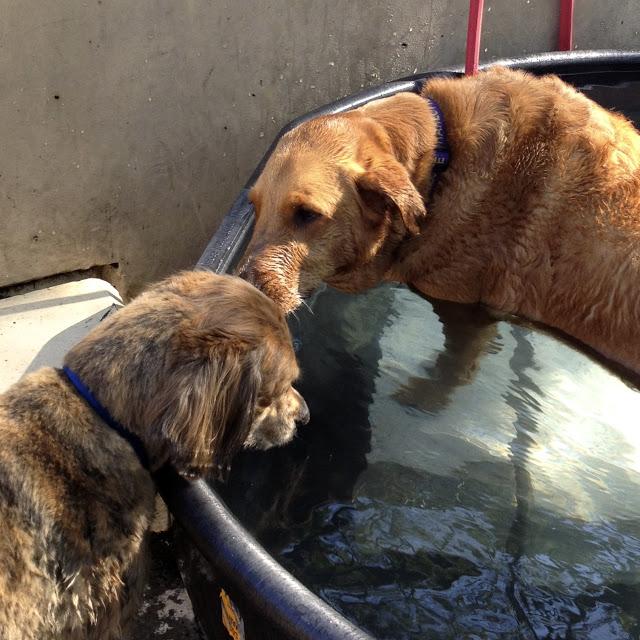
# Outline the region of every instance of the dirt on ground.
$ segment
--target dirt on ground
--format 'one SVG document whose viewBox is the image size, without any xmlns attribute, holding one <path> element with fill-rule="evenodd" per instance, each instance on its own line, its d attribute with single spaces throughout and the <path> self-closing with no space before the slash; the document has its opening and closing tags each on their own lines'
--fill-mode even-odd
<svg viewBox="0 0 640 640">
<path fill-rule="evenodd" d="M 181 579 L 175 560 L 175 553 L 171 547 L 171 532 L 153 533 L 150 540 L 151 559 L 150 575 L 145 590 L 143 603 L 139 610 L 131 635 L 131 640 L 144 640 L 157 638 L 163 640 L 207 640 L 195 621 L 190 601 Z"/>
</svg>

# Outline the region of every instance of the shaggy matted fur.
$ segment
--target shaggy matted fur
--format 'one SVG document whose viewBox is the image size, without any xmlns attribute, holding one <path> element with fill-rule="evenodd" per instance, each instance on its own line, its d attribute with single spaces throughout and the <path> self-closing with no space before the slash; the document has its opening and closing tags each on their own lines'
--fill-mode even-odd
<svg viewBox="0 0 640 640">
<path fill-rule="evenodd" d="M 4 640 L 119 639 L 138 601 L 144 581 L 145 541 L 154 508 L 154 485 L 150 473 L 143 468 L 130 444 L 103 422 L 58 369 L 46 368 L 25 377 L 0 397 L 0 636 Z M 293 436 L 296 421 L 308 421 L 308 407 L 291 385 L 299 373 L 284 316 L 272 301 L 241 279 L 189 271 L 159 283 L 96 328 L 66 355 L 65 364 L 75 371 L 114 418 L 143 440 L 153 471 L 168 462 L 184 475 L 202 475 L 216 465 L 226 466 L 234 452 L 243 446 L 266 447 L 283 443 Z"/>
<path fill-rule="evenodd" d="M 605 110 L 554 76 L 538 78 L 523 72 L 494 68 L 475 77 L 429 79 L 421 96 L 405 93 L 376 101 L 348 113 L 316 118 L 283 136 L 251 193 L 258 220 L 243 273 L 289 312 L 322 281 L 345 291 L 358 291 L 384 280 L 407 282 L 428 296 L 457 302 L 482 303 L 500 311 L 520 315 L 560 329 L 640 374 L 640 294 L 640 135 L 624 117 Z M 439 177 L 430 196 L 436 132 L 435 114 L 424 96 L 436 100 L 444 115 L 451 154 L 451 164 Z"/>
</svg>

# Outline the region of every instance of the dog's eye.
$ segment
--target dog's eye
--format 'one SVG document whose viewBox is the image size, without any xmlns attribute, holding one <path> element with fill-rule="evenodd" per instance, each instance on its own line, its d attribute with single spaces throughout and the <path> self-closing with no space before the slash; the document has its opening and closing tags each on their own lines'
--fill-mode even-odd
<svg viewBox="0 0 640 640">
<path fill-rule="evenodd" d="M 316 220 L 321 217 L 321 214 L 307 207 L 303 206 L 300 206 L 295 209 L 294 214 L 294 221 L 297 227 L 303 227 L 308 225 Z"/>
</svg>

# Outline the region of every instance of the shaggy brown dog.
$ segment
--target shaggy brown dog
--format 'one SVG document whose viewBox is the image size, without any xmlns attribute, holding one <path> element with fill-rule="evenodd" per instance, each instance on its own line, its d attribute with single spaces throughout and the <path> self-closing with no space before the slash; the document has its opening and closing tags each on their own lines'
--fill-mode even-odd
<svg viewBox="0 0 640 640">
<path fill-rule="evenodd" d="M 554 76 L 538 78 L 522 72 L 494 68 L 475 77 L 429 79 L 421 96 L 405 93 L 373 102 L 349 113 L 317 118 L 299 126 L 282 138 L 251 193 L 258 218 L 244 274 L 289 312 L 322 281 L 344 291 L 359 291 L 386 279 L 408 283 L 429 296 L 462 303 L 479 303 L 556 327 L 636 372 L 640 372 L 640 294 L 640 135 L 624 117 L 608 112 Z M 436 115 L 426 96 L 436 101 L 443 112 L 451 155 L 450 166 L 433 182 Z"/>
<path fill-rule="evenodd" d="M 154 510 L 154 482 L 129 443 L 98 417 L 60 369 L 45 368 L 24 378 L 0 397 L 0 635 L 2 640 L 101 639 L 119 638 L 138 601 L 144 578 L 145 539 Z M 200 272 L 188 272 L 161 282 L 103 323 L 67 354 L 65 364 L 74 371 L 114 419 L 143 441 L 151 472 L 168 462 L 184 475 L 202 475 L 216 465 L 226 465 L 235 451 L 243 446 L 265 448 L 286 442 L 293 436 L 296 421 L 308 421 L 308 410 L 301 396 L 291 387 L 299 372 L 283 315 L 273 302 L 243 280 Z"/>
</svg>

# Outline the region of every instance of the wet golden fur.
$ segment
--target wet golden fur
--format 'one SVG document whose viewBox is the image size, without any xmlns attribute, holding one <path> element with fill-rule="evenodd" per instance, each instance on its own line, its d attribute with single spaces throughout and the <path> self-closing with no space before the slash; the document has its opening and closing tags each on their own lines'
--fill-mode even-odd
<svg viewBox="0 0 640 640">
<path fill-rule="evenodd" d="M 451 153 L 451 164 L 439 178 L 430 197 L 436 117 L 422 96 L 406 93 L 373 102 L 357 110 L 306 122 L 282 138 L 251 193 L 258 220 L 243 273 L 289 312 L 322 281 L 346 291 L 359 291 L 383 280 L 406 282 L 429 296 L 457 302 L 476 303 L 541 322 L 561 330 L 635 372 L 640 372 L 640 295 L 640 135 L 625 118 L 602 108 L 554 76 L 536 77 L 523 72 L 494 68 L 473 78 L 433 78 L 424 86 L 423 95 L 435 99 L 443 110 Z"/>
<path fill-rule="evenodd" d="M 153 514 L 155 489 L 151 476 L 142 466 L 129 443 L 102 422 L 58 369 L 45 368 L 24 378 L 0 397 L 0 639 L 5 640 L 119 639 L 138 602 L 144 580 L 145 540 Z M 241 279 L 190 271 L 165 280 L 107 319 L 67 354 L 65 363 L 76 372 L 115 419 L 142 438 L 154 470 L 169 462 L 182 474 L 199 477 L 216 465 L 227 465 L 234 452 L 243 446 L 268 447 L 292 438 L 296 420 L 308 420 L 308 409 L 291 385 L 299 373 L 283 314 L 268 298 Z"/>
</svg>

